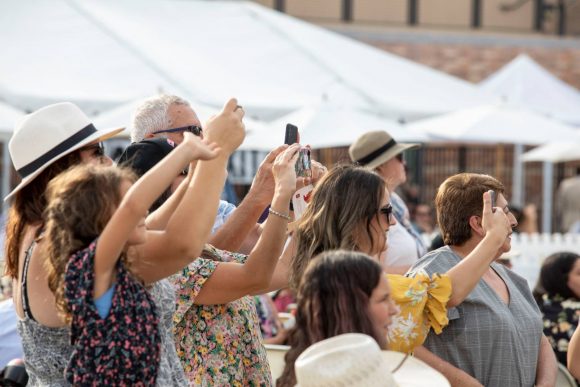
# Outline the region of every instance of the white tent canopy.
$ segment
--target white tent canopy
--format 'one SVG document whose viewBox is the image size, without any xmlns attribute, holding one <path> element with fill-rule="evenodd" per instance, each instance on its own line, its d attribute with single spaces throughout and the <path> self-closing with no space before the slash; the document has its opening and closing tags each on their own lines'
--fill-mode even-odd
<svg viewBox="0 0 580 387">
<path fill-rule="evenodd" d="M 580 125 L 580 92 L 558 78 L 542 67 L 525 54 L 521 54 L 507 65 L 480 83 L 482 89 L 501 97 L 510 103 L 517 104 L 569 124 Z"/>
<path fill-rule="evenodd" d="M 542 145 L 523 154 L 522 160 L 526 162 L 532 162 L 536 161 L 549 162 L 553 163 L 580 160 L 580 141 L 574 142 L 554 142 Z"/>
<path fill-rule="evenodd" d="M 409 129 L 422 132 L 430 136 L 433 140 L 465 142 L 500 143 L 539 145 L 557 139 L 561 141 L 580 141 L 580 132 L 567 125 L 528 110 L 514 107 L 503 104 L 497 104 L 465 109 L 428 119 L 418 121 L 407 125 Z"/>
<path fill-rule="evenodd" d="M 6 134 L 9 138 L 17 121 L 24 116 L 24 112 L 21 111 L 7 104 L 0 102 L 0 132 L 2 135 Z"/>
<path fill-rule="evenodd" d="M 266 120 L 274 119 L 303 106 L 318 103 L 323 95 L 333 99 L 333 89 L 348 89 L 351 97 L 342 103 L 368 109 L 392 118 L 409 120 L 489 102 L 491 98 L 469 83 L 250 2 L 239 1 L 77 0 L 0 1 L 0 39 L 3 49 L 0 72 L 11 76 L 0 80 L 0 96 L 22 109 L 34 109 L 44 104 L 61 100 L 72 100 L 90 113 L 153 94 L 161 89 L 213 106 L 221 106 L 228 97 L 236 95 L 251 117 Z"/>
<path fill-rule="evenodd" d="M 308 144 L 313 148 L 323 148 L 349 146 L 361 135 L 372 130 L 387 130 L 398 142 L 421 141 L 428 139 L 424 134 L 409 131 L 400 124 L 387 118 L 359 109 L 340 108 L 326 103 L 322 103 L 305 107 L 287 115 L 269 124 L 265 131 L 256 131 L 249 134 L 243 144 L 241 149 L 254 149 L 269 150 L 281 144 L 284 138 L 286 124 L 291 123 L 299 127 L 301 144 Z"/>
</svg>

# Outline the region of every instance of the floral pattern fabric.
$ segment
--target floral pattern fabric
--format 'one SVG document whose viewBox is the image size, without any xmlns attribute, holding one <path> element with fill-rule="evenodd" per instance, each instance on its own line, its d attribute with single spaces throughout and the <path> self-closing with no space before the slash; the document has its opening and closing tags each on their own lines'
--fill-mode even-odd
<svg viewBox="0 0 580 387">
<path fill-rule="evenodd" d="M 548 339 L 552 346 L 559 362 L 566 365 L 567 361 L 567 353 L 569 342 L 580 320 L 580 300 L 573 298 L 566 299 L 558 295 L 551 297 L 545 293 L 542 298 L 541 302 L 539 306 L 542 313 L 544 334 Z"/>
<path fill-rule="evenodd" d="M 150 386 L 155 384 L 159 364 L 160 340 L 158 332 L 158 321 L 154 303 L 144 286 L 126 270 L 121 260 L 117 263 L 116 285 L 109 314 L 103 320 L 99 315 L 95 306 L 93 297 L 94 281 L 94 259 L 97 242 L 95 239 L 88 247 L 73 254 L 67 265 L 65 275 L 65 299 L 72 316 L 71 329 L 71 343 L 74 348 L 71 358 L 65 370 L 66 380 L 73 385 L 119 385 Z"/>
<path fill-rule="evenodd" d="M 446 304 L 450 298 L 452 289 L 450 278 L 446 275 L 435 275 L 431 277 L 425 273 L 419 273 L 411 277 L 404 277 L 399 275 L 387 274 L 391 288 L 391 296 L 401 311 L 393 319 L 388 334 L 389 349 L 401 352 L 410 353 L 425 341 L 428 333 L 432 328 L 435 333 L 439 334 L 448 323 Z"/>
<path fill-rule="evenodd" d="M 204 251 L 204 257 L 198 258 L 171 278 L 176 289 L 177 305 L 174 319 L 176 347 L 186 375 L 191 385 L 202 386 L 272 386 L 270 371 L 262 341 L 256 308 L 252 297 L 246 296 L 232 302 L 220 305 L 195 305 L 195 298 L 221 262 L 234 261 L 242 263 L 247 259 L 245 255 L 223 251 L 210 246 Z"/>
</svg>

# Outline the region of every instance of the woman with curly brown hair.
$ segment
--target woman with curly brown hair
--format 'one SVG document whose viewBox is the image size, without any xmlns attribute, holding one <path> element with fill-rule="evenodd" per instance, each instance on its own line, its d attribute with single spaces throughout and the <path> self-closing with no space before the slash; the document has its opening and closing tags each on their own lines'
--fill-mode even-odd
<svg viewBox="0 0 580 387">
<path fill-rule="evenodd" d="M 17 125 L 10 142 L 10 154 L 17 171 L 22 176 L 22 181 L 5 200 L 13 200 L 8 221 L 6 248 L 8 274 L 12 276 L 16 309 L 19 316 L 18 329 L 23 341 L 27 370 L 30 376 L 29 386 L 46 385 L 57 386 L 66 385 L 63 372 L 73 350 L 70 344 L 70 330 L 55 306 L 55 298 L 48 286 L 43 236 L 44 224 L 42 215 L 47 205 L 45 193 L 48 183 L 66 169 L 80 163 L 112 164 L 111 160 L 105 156 L 100 141 L 121 131 L 121 129 L 98 131 L 79 108 L 70 103 L 61 103 L 45 107 L 27 116 Z M 137 261 L 134 266 L 140 277 L 147 283 L 152 283 L 171 274 L 191 261 L 191 257 L 184 246 L 193 242 L 191 235 L 198 235 L 203 239 L 206 218 L 210 224 L 215 214 L 210 204 L 214 199 L 217 206 L 225 173 L 228 155 L 243 137 L 242 111 L 235 112 L 236 101 L 231 99 L 221 114 L 208 123 L 208 138 L 220 144 L 223 155 L 212 161 L 202 163 L 204 172 L 188 177 L 180 195 L 175 195 L 175 200 L 168 204 L 166 212 L 171 213 L 179 203 L 187 187 L 192 186 L 190 192 L 196 191 L 193 186 L 199 186 L 193 198 L 199 207 L 196 218 L 183 216 L 180 223 L 175 225 L 173 235 L 179 238 L 172 243 L 158 243 L 158 247 L 148 249 L 145 259 Z M 183 371 L 177 362 L 175 368 L 168 360 L 172 353 L 177 358 L 171 336 L 162 351 L 162 360 L 165 365 L 160 372 L 158 380 L 162 384 L 179 384 L 179 372 L 185 386 Z M 188 240 L 183 233 L 183 220 L 189 226 Z M 159 232 L 156 237 L 163 237 L 163 233 Z"/>
</svg>

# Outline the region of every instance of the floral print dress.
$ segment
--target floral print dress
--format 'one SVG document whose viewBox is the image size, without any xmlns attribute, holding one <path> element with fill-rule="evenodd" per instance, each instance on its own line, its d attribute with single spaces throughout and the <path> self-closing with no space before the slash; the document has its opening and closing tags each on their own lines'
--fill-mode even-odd
<svg viewBox="0 0 580 387">
<path fill-rule="evenodd" d="M 272 386 L 272 381 L 269 366 L 261 338 L 259 322 L 252 296 L 245 296 L 235 301 L 220 305 L 195 305 L 195 300 L 205 283 L 211 276 L 221 262 L 235 261 L 241 263 L 246 262 L 246 255 L 223 251 L 207 244 L 204 257 L 198 258 L 171 278 L 175 286 L 177 307 L 174 317 L 176 348 L 187 377 L 191 385 L 202 386 Z"/>
<path fill-rule="evenodd" d="M 70 361 L 65 370 L 66 380 L 73 385 L 116 385 L 151 386 L 155 384 L 159 363 L 160 341 L 158 330 L 158 322 L 154 303 L 144 286 L 129 273 L 120 259 L 117 265 L 115 289 L 109 314 L 104 319 L 100 317 L 94 304 L 93 294 L 94 284 L 94 259 L 97 242 L 95 239 L 88 247 L 73 254 L 67 265 L 65 275 L 65 298 L 72 317 L 71 328 L 71 343 L 74 348 Z"/>
<path fill-rule="evenodd" d="M 559 362 L 565 365 L 567 364 L 567 354 L 569 342 L 580 320 L 580 300 L 575 298 L 564 298 L 559 295 L 551 296 L 544 294 L 539 305 L 542 314 L 544 327 L 543 332 L 548 339 L 556 355 Z"/>
<path fill-rule="evenodd" d="M 391 288 L 392 297 L 401 311 L 393 319 L 388 332 L 389 349 L 401 352 L 411 353 L 415 348 L 423 343 L 432 328 L 436 334 L 441 333 L 443 328 L 448 324 L 446 305 L 451 295 L 452 290 L 450 278 L 446 275 L 435 275 L 431 277 L 425 273 L 419 273 L 411 277 L 406 277 L 399 275 L 387 274 Z"/>
</svg>

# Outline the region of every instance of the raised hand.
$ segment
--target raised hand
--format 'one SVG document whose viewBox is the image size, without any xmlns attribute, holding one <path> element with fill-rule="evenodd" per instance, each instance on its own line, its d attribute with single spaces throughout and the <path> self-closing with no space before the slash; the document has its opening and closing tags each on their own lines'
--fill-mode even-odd
<svg viewBox="0 0 580 387">
<path fill-rule="evenodd" d="M 290 146 L 283 152 L 278 155 L 275 160 L 272 167 L 275 183 L 275 190 L 277 191 L 293 193 L 296 189 L 296 182 L 297 178 L 296 176 L 295 165 L 298 158 L 298 152 L 300 148 L 300 144 L 294 144 Z"/>
<path fill-rule="evenodd" d="M 496 237 L 499 245 L 501 245 L 512 232 L 512 228 L 508 218 L 501 208 L 497 207 L 492 211 L 491 198 L 491 193 L 488 191 L 483 194 L 483 203 L 482 226 L 485 233 L 490 234 Z"/>
<path fill-rule="evenodd" d="M 218 156 L 220 148 L 215 142 L 211 142 L 207 139 L 203 139 L 193 134 L 188 132 L 184 132 L 184 140 L 181 145 L 187 147 L 192 151 L 191 158 L 193 160 L 210 160 Z"/>
<path fill-rule="evenodd" d="M 251 185 L 248 196 L 253 198 L 263 204 L 264 206 L 270 204 L 274 193 L 275 183 L 272 168 L 276 157 L 289 147 L 286 145 L 281 145 L 270 152 L 262 162 L 259 167 Z"/>
<path fill-rule="evenodd" d="M 235 97 L 227 101 L 222 110 L 219 114 L 210 118 L 205 125 L 204 136 L 211 142 L 215 142 L 228 155 L 237 149 L 245 137 L 245 127 L 242 121 L 244 114 L 243 108 L 239 106 Z"/>
</svg>

